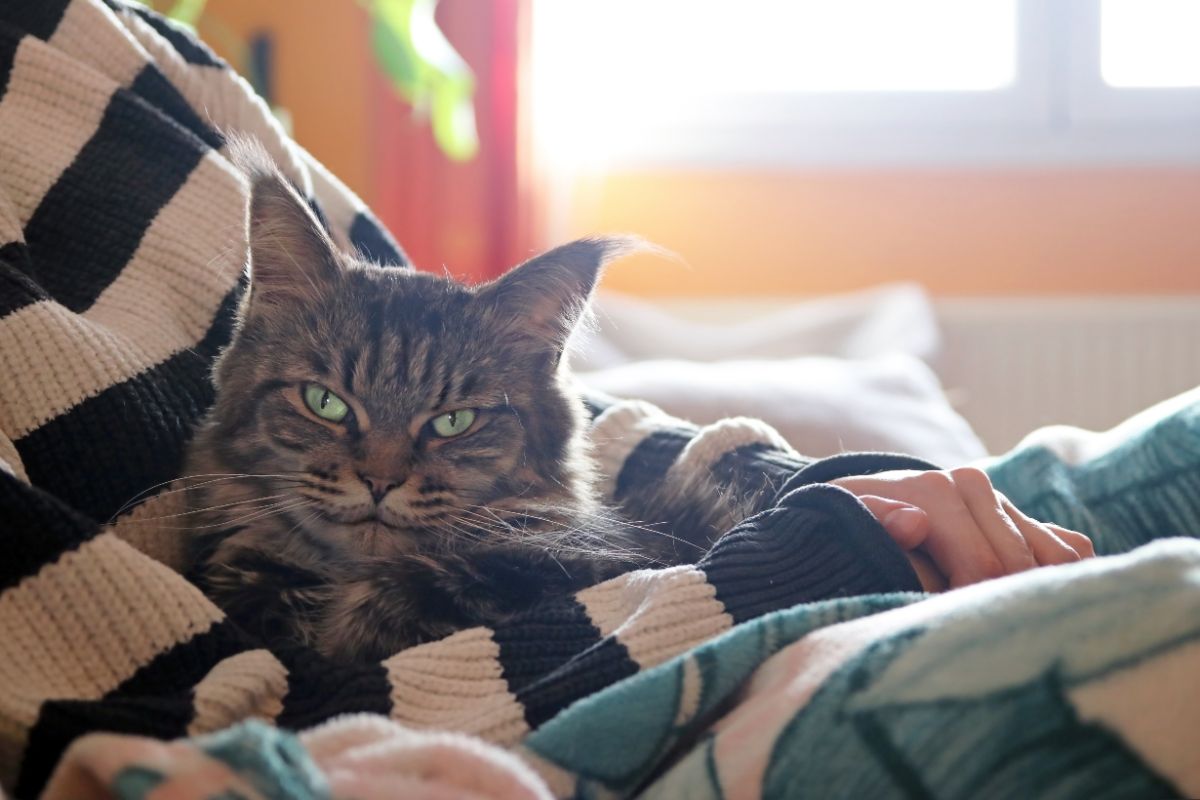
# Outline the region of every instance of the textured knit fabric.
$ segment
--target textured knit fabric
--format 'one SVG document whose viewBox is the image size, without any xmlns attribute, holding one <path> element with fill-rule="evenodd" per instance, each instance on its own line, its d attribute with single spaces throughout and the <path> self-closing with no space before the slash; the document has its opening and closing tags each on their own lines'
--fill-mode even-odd
<svg viewBox="0 0 1200 800">
<path fill-rule="evenodd" d="M 1125 552 L 1160 537 L 1200 537 L 1200 387 L 1154 406 L 1108 432 L 1094 433 L 1065 425 L 1039 430 L 1025 440 L 1021 447 L 987 467 L 995 485 L 1035 518 L 1053 520 L 1069 528 L 1089 532 L 1100 555 Z"/>
<path fill-rule="evenodd" d="M 653 482 L 683 480 L 707 471 L 723 482 L 761 491 L 765 509 L 727 535 L 697 566 L 630 574 L 538 608 L 500 630 L 472 629 L 362 667 L 338 667 L 303 649 L 268 650 L 239 631 L 183 577 L 184 494 L 176 482 L 189 434 L 212 400 L 210 365 L 229 338 L 246 262 L 246 186 L 222 154 L 227 132 L 255 135 L 308 199 L 339 245 L 401 269 L 407 265 L 402 251 L 354 196 L 283 135 L 263 103 L 203 45 L 142 8 L 111 0 L 11 0 L 0 5 L 0 354 L 5 372 L 0 398 L 0 784 L 20 797 L 35 795 L 70 742 L 86 732 L 101 730 L 166 738 L 209 733 L 250 717 L 298 730 L 348 712 L 376 712 L 413 727 L 464 731 L 512 745 L 575 701 L 765 612 L 828 597 L 918 588 L 907 561 L 861 504 L 845 491 L 813 483 L 841 474 L 926 464 L 898 457 L 866 456 L 810 466 L 762 422 L 735 419 L 701 429 L 637 402 L 595 401 L 593 434 L 608 496 L 636 515 L 640 492 Z"/>
</svg>

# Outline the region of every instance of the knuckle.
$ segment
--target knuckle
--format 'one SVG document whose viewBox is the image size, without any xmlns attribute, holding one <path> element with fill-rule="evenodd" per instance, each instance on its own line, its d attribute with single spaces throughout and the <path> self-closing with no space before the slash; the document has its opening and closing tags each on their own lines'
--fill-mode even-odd
<svg viewBox="0 0 1200 800">
<path fill-rule="evenodd" d="M 1013 556 L 1013 560 L 1018 570 L 1025 570 L 1035 568 L 1038 564 L 1037 560 L 1028 542 L 1022 541 L 1022 546 Z"/>
<path fill-rule="evenodd" d="M 1083 552 L 1087 552 L 1093 550 L 1093 543 L 1090 537 L 1077 531 L 1062 526 L 1054 523 L 1045 523 L 1047 528 L 1069 547 Z"/>
<path fill-rule="evenodd" d="M 990 477 L 980 468 L 967 466 L 969 467 L 959 467 L 949 471 L 954 482 L 966 486 L 992 488 Z"/>
<path fill-rule="evenodd" d="M 943 490 L 954 487 L 954 480 L 948 472 L 940 470 L 936 470 L 920 474 L 916 479 L 927 489 L 933 491 Z"/>
<path fill-rule="evenodd" d="M 1003 564 L 996 556 L 989 556 L 980 559 L 976 566 L 976 571 L 982 580 L 987 580 L 1002 577 L 1007 574 Z"/>
<path fill-rule="evenodd" d="M 1084 557 L 1072 543 L 1069 538 L 1061 535 L 1051 529 L 1053 535 L 1051 540 L 1056 544 L 1050 557 L 1049 563 L 1069 563 L 1081 560 Z"/>
<path fill-rule="evenodd" d="M 1094 543 L 1089 537 L 1083 534 L 1071 531 L 1072 535 L 1064 538 L 1073 549 L 1079 557 L 1095 557 Z"/>
</svg>

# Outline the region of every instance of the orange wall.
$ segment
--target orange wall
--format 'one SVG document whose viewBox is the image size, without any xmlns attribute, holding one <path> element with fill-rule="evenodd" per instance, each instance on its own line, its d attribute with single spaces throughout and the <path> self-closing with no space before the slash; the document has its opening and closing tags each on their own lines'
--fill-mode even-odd
<svg viewBox="0 0 1200 800">
<path fill-rule="evenodd" d="M 609 271 L 605 286 L 648 295 L 805 294 L 853 289 L 888 280 L 921 280 L 937 294 L 1200 293 L 1200 169 L 1112 168 L 1107 169 L 839 170 L 788 172 L 643 170 L 619 172 L 579 182 L 562 237 L 607 231 L 634 231 L 678 252 L 692 268 L 686 270 L 660 259 L 632 260 Z M 370 203 L 380 202 L 379 174 L 372 166 L 372 135 L 380 110 L 371 106 L 378 77 L 369 52 L 366 14 L 354 0 L 208 0 L 209 15 L 241 39 L 261 27 L 276 30 L 276 93 L 293 117 L 296 138 Z M 228 57 L 228 39 L 216 25 L 201 24 L 201 33 Z M 431 263 L 454 261 L 452 249 Z"/>
<path fill-rule="evenodd" d="M 353 0 L 273 0 L 269 2 L 242 0 L 209 0 L 198 31 L 217 52 L 240 68 L 235 43 L 247 41 L 254 32 L 272 30 L 275 56 L 274 88 L 277 102 L 292 115 L 294 138 L 370 204 L 375 194 L 370 162 L 371 78 L 375 69 L 369 49 L 367 13 Z"/>
<path fill-rule="evenodd" d="M 519 201 L 513 137 L 511 82 L 487 71 L 488 64 L 510 62 L 508 48 L 516 48 L 517 29 L 502 35 L 495 29 L 517 15 L 521 0 L 441 0 L 437 19 L 454 46 L 477 73 L 475 101 L 481 148 L 475 160 L 451 163 L 435 145 L 428 119 L 397 98 L 370 50 L 369 14 L 359 0 L 209 0 L 199 26 L 200 34 L 235 66 L 242 67 L 240 50 L 253 36 L 268 30 L 273 41 L 274 101 L 292 116 L 294 138 L 359 194 L 396 236 L 418 266 L 440 271 L 444 268 L 463 280 L 479 280 L 527 256 L 529 234 L 524 204 Z"/>
<path fill-rule="evenodd" d="M 605 278 L 606 287 L 648 295 L 801 294 L 848 290 L 890 280 L 919 280 L 940 295 L 1040 294 L 1200 293 L 1200 169 L 1114 169 L 904 170 L 781 172 L 658 171 L 624 172 L 580 183 L 569 225 L 571 235 L 611 230 L 636 232 L 682 255 L 691 270 L 649 257 L 614 267 Z"/>
</svg>

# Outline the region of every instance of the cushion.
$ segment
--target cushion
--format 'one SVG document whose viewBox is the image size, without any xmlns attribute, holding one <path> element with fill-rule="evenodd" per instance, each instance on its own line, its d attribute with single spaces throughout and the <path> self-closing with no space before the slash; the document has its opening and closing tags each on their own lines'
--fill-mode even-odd
<svg viewBox="0 0 1200 800">
<path fill-rule="evenodd" d="M 657 304 L 620 294 L 601 292 L 593 303 L 596 323 L 594 331 L 576 338 L 572 363 L 580 370 L 594 370 L 645 358 L 673 358 L 700 361 L 719 361 L 740 358 L 786 358 L 807 355 L 865 358 L 897 352 L 907 353 L 927 361 L 935 357 L 942 341 L 930 301 L 921 288 L 911 284 L 893 284 L 853 293 L 792 302 L 781 306 L 774 300 L 734 299 L 672 302 L 677 314 Z"/>
<path fill-rule="evenodd" d="M 986 450 L 967 422 L 950 406 L 933 371 L 918 358 L 901 353 L 856 360 L 816 356 L 773 360 L 740 360 L 706 363 L 676 359 L 660 359 L 634 362 L 578 375 L 587 387 L 621 397 L 640 397 L 679 417 L 706 424 L 731 415 L 759 417 L 777 429 L 792 446 L 808 456 L 822 457 L 846 451 L 886 451 L 906 453 L 949 467 L 985 457 Z"/>
</svg>

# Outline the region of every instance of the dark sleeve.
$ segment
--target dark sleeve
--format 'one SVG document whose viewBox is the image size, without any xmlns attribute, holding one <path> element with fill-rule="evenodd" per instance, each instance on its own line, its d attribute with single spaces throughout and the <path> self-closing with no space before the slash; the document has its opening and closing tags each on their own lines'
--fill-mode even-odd
<svg viewBox="0 0 1200 800">
<path fill-rule="evenodd" d="M 724 575 L 721 584 L 739 597 L 747 590 L 753 595 L 766 591 L 769 596 L 729 603 L 748 602 L 754 614 L 783 602 L 805 602 L 833 597 L 896 591 L 921 591 L 921 585 L 906 556 L 857 497 L 828 483 L 838 478 L 894 470 L 937 470 L 937 465 L 907 455 L 888 453 L 846 453 L 820 459 L 808 458 L 767 439 L 718 452 L 702 464 L 687 460 L 686 449 L 714 429 L 665 417 L 631 449 L 615 473 L 612 498 L 630 518 L 670 532 L 674 538 L 715 545 L 699 563 Z M 591 414 L 598 415 L 620 400 L 590 393 L 585 401 Z M 745 576 L 744 584 L 729 576 Z"/>
<path fill-rule="evenodd" d="M 840 478 L 861 475 L 869 475 L 892 470 L 936 470 L 941 468 L 928 461 L 903 454 L 876 452 L 864 452 L 860 453 L 844 453 L 822 459 L 810 461 L 795 471 L 784 483 L 779 492 L 779 497 L 795 489 L 817 483 L 826 483 Z"/>
<path fill-rule="evenodd" d="M 859 498 L 848 491 L 828 483 L 839 478 L 895 470 L 920 470 L 939 469 L 935 464 L 910 456 L 890 453 L 846 453 L 820 459 L 809 459 L 770 448 L 756 447 L 732 451 L 717 462 L 717 479 L 725 489 L 755 499 L 754 514 L 720 538 L 710 554 L 744 548 L 747 558 L 781 537 L 804 538 L 801 546 L 765 548 L 772 556 L 755 560 L 753 569 L 738 568 L 732 572 L 746 576 L 737 591 L 757 595 L 767 592 L 761 603 L 775 603 L 770 589 L 781 583 L 803 582 L 804 602 L 842 596 L 903 591 L 924 591 L 906 555 Z M 740 563 L 744 559 L 725 555 L 725 563 Z M 750 603 L 757 610 L 761 601 Z"/>
</svg>

